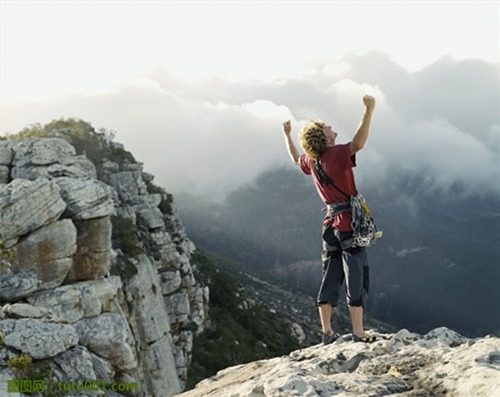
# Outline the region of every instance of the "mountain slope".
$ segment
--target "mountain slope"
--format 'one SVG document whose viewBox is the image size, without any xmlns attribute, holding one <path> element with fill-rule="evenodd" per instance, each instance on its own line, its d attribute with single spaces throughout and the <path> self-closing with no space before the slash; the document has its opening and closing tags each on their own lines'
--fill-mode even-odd
<svg viewBox="0 0 500 397">
<path fill-rule="evenodd" d="M 468 336 L 476 336 L 500 332 L 500 317 L 490 315 L 496 311 L 496 302 L 500 300 L 500 290 L 495 286 L 500 278 L 500 268 L 496 264 L 500 255 L 499 239 L 500 235 L 500 198 L 494 195 L 468 193 L 463 186 L 454 186 L 447 190 L 436 189 L 425 174 L 402 174 L 385 186 L 363 191 L 379 228 L 384 231 L 384 237 L 369 249 L 372 285 L 367 312 L 382 321 L 423 333 L 442 325 L 451 327 Z M 180 203 L 180 209 L 187 229 L 195 242 L 206 249 L 222 253 L 243 263 L 249 271 L 253 269 L 271 273 L 315 296 L 319 279 L 320 226 L 323 215 L 322 206 L 309 179 L 301 175 L 296 169 L 280 168 L 263 173 L 254 183 L 242 187 L 228 196 L 225 203 L 206 205 L 198 200 L 193 206 L 186 197 Z"/>
</svg>

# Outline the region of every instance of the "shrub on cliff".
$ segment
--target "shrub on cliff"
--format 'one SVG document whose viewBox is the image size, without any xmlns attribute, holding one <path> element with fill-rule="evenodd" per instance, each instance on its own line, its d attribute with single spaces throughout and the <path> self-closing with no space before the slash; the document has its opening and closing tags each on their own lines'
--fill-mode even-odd
<svg viewBox="0 0 500 397">
<path fill-rule="evenodd" d="M 43 125 L 37 123 L 25 128 L 18 133 L 7 137 L 13 140 L 19 140 L 33 138 L 57 137 L 65 140 L 75 147 L 76 153 L 80 155 L 84 155 L 95 165 L 98 172 L 103 158 L 107 158 L 112 161 L 120 165 L 126 162 L 136 163 L 132 154 L 113 142 L 116 132 L 104 129 L 95 130 L 90 123 L 77 118 L 62 118 Z"/>
</svg>

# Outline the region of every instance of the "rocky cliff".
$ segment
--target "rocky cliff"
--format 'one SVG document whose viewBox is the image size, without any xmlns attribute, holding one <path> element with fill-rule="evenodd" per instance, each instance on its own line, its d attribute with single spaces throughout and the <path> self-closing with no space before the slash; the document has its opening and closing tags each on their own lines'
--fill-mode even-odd
<svg viewBox="0 0 500 397">
<path fill-rule="evenodd" d="M 495 337 L 468 339 L 447 328 L 438 328 L 423 336 L 402 330 L 394 334 L 378 334 L 378 341 L 370 345 L 352 342 L 347 334 L 328 346 L 318 345 L 293 352 L 289 355 L 233 367 L 219 372 L 216 376 L 201 382 L 192 390 L 177 397 L 286 397 L 290 396 L 313 397 L 341 396 L 346 397 L 390 396 L 419 397 L 444 396 L 453 397 L 495 397 L 500 395 L 500 339 Z"/>
<path fill-rule="evenodd" d="M 0 141 L 0 148 L 0 327 L 0 395 L 18 396 L 20 392 L 35 388 L 44 395 L 62 395 L 61 391 L 79 390 L 77 386 L 89 381 L 100 381 L 93 391 L 87 391 L 82 395 L 105 395 L 123 395 L 167 397 L 182 391 L 191 357 L 193 335 L 202 331 L 207 324 L 209 291 L 195 280 L 190 260 L 195 247 L 187 237 L 170 195 L 152 184 L 153 177 L 143 171 L 141 164 L 121 156 L 119 162 L 105 157 L 98 167 L 85 156 L 76 154 L 75 148 L 66 140 L 57 138 L 57 130 L 52 137 Z M 120 154 L 126 153 L 120 145 L 107 143 L 107 149 Z"/>
</svg>

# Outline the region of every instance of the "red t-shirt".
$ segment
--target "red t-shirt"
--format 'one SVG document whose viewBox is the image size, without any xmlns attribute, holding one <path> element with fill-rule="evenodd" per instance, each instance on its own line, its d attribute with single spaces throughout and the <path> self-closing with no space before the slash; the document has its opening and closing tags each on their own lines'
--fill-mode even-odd
<svg viewBox="0 0 500 397">
<path fill-rule="evenodd" d="M 352 168 L 356 166 L 355 155 L 351 156 L 350 151 L 350 143 L 328 147 L 323 153 L 319 161 L 322 168 L 340 190 L 350 195 L 355 195 L 357 192 Z M 305 174 L 312 176 L 316 188 L 320 197 L 325 204 L 340 202 L 349 202 L 349 198 L 331 185 L 326 183 L 322 185 L 316 176 L 314 168 L 314 160 L 309 158 L 305 155 L 300 156 L 300 167 Z M 335 215 L 333 225 L 335 227 L 342 231 L 346 231 L 351 230 L 351 215 L 350 211 L 344 211 Z"/>
</svg>

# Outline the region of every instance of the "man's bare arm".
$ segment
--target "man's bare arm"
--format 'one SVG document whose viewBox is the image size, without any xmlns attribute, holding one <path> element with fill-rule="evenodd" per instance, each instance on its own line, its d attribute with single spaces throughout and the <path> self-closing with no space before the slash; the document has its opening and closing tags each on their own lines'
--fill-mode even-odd
<svg viewBox="0 0 500 397">
<path fill-rule="evenodd" d="M 285 142 L 288 152 L 293 163 L 297 165 L 299 164 L 300 154 L 297 149 L 291 137 L 291 123 L 288 119 L 288 121 L 283 122 L 282 127 L 283 125 L 283 129 L 285 140 Z"/>
<path fill-rule="evenodd" d="M 362 100 L 365 107 L 365 110 L 363 114 L 359 125 L 350 145 L 350 150 L 352 156 L 357 152 L 363 148 L 368 138 L 369 130 L 371 121 L 371 117 L 375 106 L 375 98 L 369 95 L 365 95 Z"/>
</svg>

